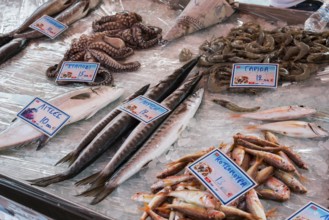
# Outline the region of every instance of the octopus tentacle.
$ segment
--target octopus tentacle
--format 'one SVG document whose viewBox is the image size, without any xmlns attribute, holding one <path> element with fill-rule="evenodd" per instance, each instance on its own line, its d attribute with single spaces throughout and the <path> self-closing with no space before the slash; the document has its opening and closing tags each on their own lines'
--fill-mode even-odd
<svg viewBox="0 0 329 220">
<path fill-rule="evenodd" d="M 105 53 L 101 51 L 90 49 L 91 54 L 102 64 L 106 66 L 110 69 L 114 71 L 133 71 L 137 70 L 140 66 L 141 65 L 138 61 L 126 63 L 120 63 Z"/>
<path fill-rule="evenodd" d="M 106 53 L 110 56 L 114 58 L 124 58 L 129 56 L 133 54 L 134 52 L 132 48 L 126 47 L 119 49 L 114 48 L 111 46 L 103 42 L 93 42 L 95 43 L 91 43 L 88 47 L 88 49 L 97 49 L 101 50 Z"/>
<path fill-rule="evenodd" d="M 74 54 L 71 55 L 69 59 L 71 61 L 83 61 L 84 59 L 83 60 L 85 53 L 85 51 L 81 51 L 79 52 L 78 52 Z"/>
<path fill-rule="evenodd" d="M 112 73 L 111 75 L 110 71 L 106 70 L 107 69 L 101 67 L 101 69 L 100 67 L 97 73 L 96 78 L 94 82 L 89 82 L 88 85 L 93 86 L 105 85 L 109 85 L 112 84 L 113 80 Z M 101 78 L 100 82 L 99 79 L 99 78 Z"/>
</svg>

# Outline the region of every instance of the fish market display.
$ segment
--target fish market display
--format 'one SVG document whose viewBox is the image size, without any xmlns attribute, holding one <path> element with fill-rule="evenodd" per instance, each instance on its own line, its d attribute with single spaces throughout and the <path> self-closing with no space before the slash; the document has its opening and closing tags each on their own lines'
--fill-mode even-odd
<svg viewBox="0 0 329 220">
<path fill-rule="evenodd" d="M 115 109 L 110 112 L 90 130 L 80 142 L 76 148 L 67 155 L 57 162 L 56 165 L 60 163 L 68 162 L 70 166 L 76 159 L 77 159 L 80 153 L 84 148 L 88 146 L 88 145 L 102 130 L 108 123 L 112 121 L 115 117 L 121 113 L 120 109 Z M 130 96 L 125 99 L 122 103 L 125 103 L 137 97 L 137 96 L 145 94 L 145 93 L 148 89 L 150 85 L 149 83 L 148 85 L 144 86 Z"/>
<path fill-rule="evenodd" d="M 260 108 L 259 106 L 250 108 L 242 107 L 235 104 L 229 101 L 222 99 L 213 99 L 212 101 L 215 103 L 220 105 L 232 111 L 237 112 L 253 112 L 259 110 Z M 243 116 L 244 115 L 240 116 L 243 117 Z"/>
<path fill-rule="evenodd" d="M 193 176 L 189 172 L 186 167 L 189 163 L 194 161 L 215 148 L 213 147 L 193 154 L 187 155 L 174 161 L 170 162 L 165 170 L 183 162 L 185 166 L 181 166 L 172 173 L 165 175 L 165 171 L 156 176 L 160 179 L 151 186 L 152 194 L 149 193 L 139 192 L 131 197 L 135 201 L 142 202 L 147 204 L 140 219 L 145 219 L 149 216 L 153 219 L 212 219 L 237 219 L 266 220 L 268 216 L 273 211 L 264 209 L 263 200 L 273 200 L 279 202 L 283 202 L 289 200 L 292 193 L 304 194 L 307 193 L 307 189 L 299 178 L 293 173 L 286 172 L 281 165 L 290 163 L 289 161 L 278 154 L 279 150 L 275 153 L 271 153 L 264 151 L 270 142 L 272 147 L 280 149 L 285 146 L 264 139 L 253 136 L 247 136 L 240 134 L 234 135 L 234 143 L 226 155 L 233 157 L 233 151 L 237 148 L 241 151 L 245 150 L 245 154 L 239 153 L 240 160 L 244 160 L 247 155 L 254 157 L 249 162 L 246 170 L 249 176 L 253 178 L 258 184 L 256 188 L 252 189 L 229 204 L 225 206 Z M 250 140 L 258 144 L 259 151 L 250 149 L 251 142 L 246 140 Z M 268 133 L 265 137 L 273 137 L 278 140 L 274 135 Z M 293 154 L 297 155 L 291 148 L 290 150 Z M 289 164 L 295 169 L 293 163 Z M 221 144 L 220 149 L 225 146 Z M 275 213 L 271 214 L 275 218 Z"/>
<path fill-rule="evenodd" d="M 124 11 L 114 15 L 102 17 L 102 18 L 93 22 L 93 29 L 94 33 L 90 35 L 82 35 L 79 39 L 75 39 L 72 41 L 70 49 L 66 52 L 62 60 L 58 63 L 48 68 L 46 72 L 47 77 L 52 78 L 56 78 L 64 61 L 73 61 L 96 62 L 100 62 L 100 67 L 97 73 L 95 81 L 87 84 L 94 86 L 94 85 L 111 84 L 113 81 L 112 72 L 136 71 L 141 65 L 138 61 L 123 63 L 125 62 L 117 61 L 128 57 L 134 54 L 134 49 L 145 49 L 156 45 L 161 38 L 162 29 L 155 27 L 146 25 L 142 23 L 142 17 L 136 13 Z M 56 83 L 64 84 L 68 82 L 58 82 Z"/>
<path fill-rule="evenodd" d="M 80 19 L 84 17 L 92 10 L 97 7 L 101 0 L 83 0 L 79 1 L 69 0 L 50 0 L 42 5 L 36 9 L 32 15 L 20 26 L 16 29 L 8 33 L 0 35 L 0 62 L 3 62 L 20 52 L 24 48 L 28 42 L 28 40 L 42 37 L 45 35 L 38 31 L 34 30 L 29 27 L 32 23 L 44 15 L 52 16 L 55 19 L 68 26 Z M 8 50 L 11 53 L 7 53 Z"/>
<path fill-rule="evenodd" d="M 29 181 L 34 185 L 41 186 L 45 186 L 68 179 L 73 177 L 79 173 L 83 170 L 92 162 L 96 159 L 105 151 L 110 147 L 114 145 L 116 141 L 121 139 L 124 135 L 126 133 L 132 130 L 139 122 L 139 121 L 126 113 L 122 112 L 114 118 L 110 123 L 105 126 L 102 130 L 88 145 L 79 155 L 78 157 L 65 172 L 46 177 Z M 178 69 L 161 81 L 156 85 L 149 89 L 144 96 L 153 100 L 160 102 L 173 92 L 184 80 L 196 64 L 198 62 L 198 58 L 195 58 Z"/>
<path fill-rule="evenodd" d="M 224 20 L 230 16 L 234 13 L 234 11 L 228 2 L 224 0 L 209 0 L 205 1 L 199 0 L 193 0 L 195 1 L 190 1 L 183 11 L 178 17 L 175 22 L 175 23 L 171 28 L 165 35 L 163 39 L 167 41 L 171 41 L 175 39 L 179 38 L 183 36 L 200 30 L 208 27 Z"/>
<path fill-rule="evenodd" d="M 218 92 L 227 90 L 232 91 L 243 92 L 248 91 L 253 93 L 255 89 L 241 88 L 229 88 L 232 67 L 232 63 L 279 63 L 279 81 L 301 81 L 306 80 L 314 73 L 318 71 L 321 67 L 325 66 L 329 58 L 328 53 L 329 49 L 327 39 L 329 32 L 318 33 L 308 32 L 296 27 L 289 26 L 270 31 L 263 30 L 259 24 L 251 23 L 246 23 L 239 27 L 231 29 L 230 33 L 225 37 L 219 37 L 215 38 L 210 41 L 206 41 L 199 47 L 200 53 L 204 55 L 200 60 L 199 65 L 211 67 L 208 70 L 212 82 L 208 82 L 212 85 L 214 92 Z"/>
<path fill-rule="evenodd" d="M 97 174 L 92 176 L 92 188 L 81 194 L 89 196 L 95 195 L 95 198 L 92 202 L 92 204 L 98 203 L 125 181 L 139 171 L 142 167 L 155 158 L 158 157 L 166 151 L 177 139 L 179 135 L 184 129 L 189 121 L 195 114 L 202 100 L 203 93 L 203 89 L 201 89 L 189 97 L 181 104 L 177 108 L 161 125 L 142 147 L 121 167 L 105 185 L 104 184 L 109 175 L 105 172 L 106 168 L 99 173 L 95 173 Z M 84 185 L 87 179 L 90 184 L 90 177 L 85 180 L 81 180 Z M 81 182 L 77 183 L 81 185 Z"/>
<path fill-rule="evenodd" d="M 255 129 L 271 131 L 277 133 L 288 136 L 292 137 L 303 138 L 317 138 L 328 137 L 329 135 L 328 131 L 325 130 L 320 126 L 314 123 L 307 122 L 301 121 L 282 121 L 280 122 L 276 122 L 258 125 L 248 126 L 247 129 Z"/>
<path fill-rule="evenodd" d="M 89 88 L 85 88 L 74 90 L 70 92 L 60 95 L 47 101 L 51 104 L 65 112 L 71 116 L 67 124 L 73 123 L 83 119 L 87 119 L 91 117 L 101 109 L 108 105 L 110 103 L 116 100 L 123 94 L 124 90 L 122 88 L 102 86 L 101 87 Z M 39 148 L 45 144 L 49 138 L 42 133 L 20 119 L 17 119 L 14 123 L 0 134 L 0 150 L 4 150 L 16 146 L 27 144 L 35 140 L 39 140 Z"/>
<path fill-rule="evenodd" d="M 310 116 L 316 113 L 316 111 L 314 108 L 308 107 L 301 105 L 294 105 L 292 106 L 285 106 L 254 112 L 256 113 L 248 113 L 236 115 L 233 115 L 234 118 L 246 118 L 258 120 L 269 121 L 276 121 L 287 120 L 303 118 L 309 116 Z"/>
</svg>

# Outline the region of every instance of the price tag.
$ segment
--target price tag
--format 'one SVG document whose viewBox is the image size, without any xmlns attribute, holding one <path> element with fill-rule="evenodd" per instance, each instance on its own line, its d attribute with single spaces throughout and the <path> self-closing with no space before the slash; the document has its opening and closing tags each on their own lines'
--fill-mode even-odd
<svg viewBox="0 0 329 220">
<path fill-rule="evenodd" d="M 139 120 L 147 124 L 157 119 L 170 112 L 170 109 L 169 109 L 154 101 L 143 96 L 139 96 L 134 99 L 120 106 L 119 107 L 120 110 L 125 112 L 129 114 Z"/>
<path fill-rule="evenodd" d="M 229 158 L 219 150 L 215 149 L 199 159 L 189 166 L 188 168 L 193 175 L 197 177 L 206 188 L 225 205 L 233 201 L 253 188 L 257 185 L 252 178 L 251 178 L 237 165 Z"/>
<path fill-rule="evenodd" d="M 313 202 L 309 202 L 308 204 L 296 212 L 291 216 L 288 218 L 286 219 L 289 220 L 329 220 L 329 210 L 328 210 L 321 206 Z"/>
<path fill-rule="evenodd" d="M 87 62 L 78 62 L 64 61 L 62 65 L 58 75 L 56 79 L 56 81 L 65 81 L 86 82 L 93 82 L 95 79 L 98 70 L 100 65 L 99 63 Z"/>
<path fill-rule="evenodd" d="M 70 117 L 69 115 L 59 109 L 39 98 L 36 98 L 31 102 L 16 115 L 34 127 L 48 136 L 53 137 L 68 121 Z"/>
<path fill-rule="evenodd" d="M 278 78 L 278 64 L 233 64 L 231 80 L 230 87 L 242 87 L 263 88 L 277 88 Z"/>
<path fill-rule="evenodd" d="M 43 16 L 31 24 L 29 27 L 40 32 L 49 37 L 52 39 L 56 38 L 56 37 L 68 28 L 67 25 L 64 24 L 47 15 L 45 15 Z"/>
</svg>

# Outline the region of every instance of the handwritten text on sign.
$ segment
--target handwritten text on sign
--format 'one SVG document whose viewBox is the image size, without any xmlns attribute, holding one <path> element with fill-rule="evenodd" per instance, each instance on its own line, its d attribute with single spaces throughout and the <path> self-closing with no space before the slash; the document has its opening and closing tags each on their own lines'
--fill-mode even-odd
<svg viewBox="0 0 329 220">
<path fill-rule="evenodd" d="M 56 38 L 56 37 L 69 27 L 66 25 L 60 22 L 49 16 L 45 15 L 44 15 L 29 26 L 31 28 L 40 32 L 44 34 L 52 39 Z"/>
<path fill-rule="evenodd" d="M 70 117 L 69 115 L 50 104 L 46 102 L 39 98 L 36 98 L 31 102 L 23 109 L 16 115 L 22 119 L 26 122 L 33 126 L 40 131 L 51 137 L 63 127 Z"/>
<path fill-rule="evenodd" d="M 251 189 L 256 186 L 256 183 L 238 166 L 231 160 L 227 156 L 217 149 L 215 149 L 206 155 L 202 157 L 196 161 L 188 167 L 192 174 L 196 176 L 201 182 L 206 187 L 225 205 L 233 201 L 250 190 Z"/>
<path fill-rule="evenodd" d="M 125 112 L 129 114 L 139 120 L 147 124 L 157 119 L 170 112 L 170 109 L 169 109 L 154 101 L 143 96 L 138 96 L 138 97 L 120 106 L 119 107 L 120 110 Z"/>
<path fill-rule="evenodd" d="M 275 88 L 277 87 L 278 77 L 278 64 L 233 64 L 231 80 L 230 87 L 253 87 L 258 88 L 256 87 L 269 88 Z"/>
<path fill-rule="evenodd" d="M 98 70 L 100 65 L 99 63 L 83 62 L 78 62 L 64 61 L 58 75 L 56 81 L 65 81 L 86 82 L 93 82 L 95 79 Z"/>
<path fill-rule="evenodd" d="M 313 202 L 309 202 L 308 204 L 296 212 L 291 216 L 288 218 L 286 219 L 289 220 L 329 220 L 329 210 L 328 210 L 321 206 Z"/>
</svg>

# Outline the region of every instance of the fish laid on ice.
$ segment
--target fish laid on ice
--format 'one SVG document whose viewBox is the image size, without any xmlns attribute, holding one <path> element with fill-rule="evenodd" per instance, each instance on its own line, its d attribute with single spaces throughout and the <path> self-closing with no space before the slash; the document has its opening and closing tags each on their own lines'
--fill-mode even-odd
<svg viewBox="0 0 329 220">
<path fill-rule="evenodd" d="M 103 87 L 91 88 L 85 88 L 76 90 L 60 95 L 47 101 L 51 104 L 65 112 L 71 116 L 67 124 L 73 123 L 83 119 L 87 119 L 91 117 L 98 111 L 106 106 L 110 103 L 116 100 L 123 94 L 124 90 L 121 88 L 102 86 Z M 12 147 L 21 145 L 26 144 L 38 139 L 42 138 L 44 140 L 45 135 L 44 134 L 22 120 L 18 118 L 14 123 L 0 134 L 0 150 L 4 150 Z"/>
<path fill-rule="evenodd" d="M 254 112 L 260 109 L 260 107 L 259 106 L 255 107 L 248 108 L 239 106 L 229 101 L 222 99 L 213 99 L 212 101 L 217 104 L 221 105 L 221 106 L 226 108 L 232 111 L 237 112 Z"/>
<path fill-rule="evenodd" d="M 292 137 L 303 138 L 318 138 L 325 137 L 329 136 L 329 133 L 320 126 L 315 124 L 316 123 L 312 123 L 301 121 L 284 121 L 282 122 L 276 122 L 259 125 L 252 126 L 248 126 L 247 129 L 255 129 L 266 130 Z"/>
<path fill-rule="evenodd" d="M 89 164 L 96 159 L 105 151 L 118 140 L 126 133 L 135 127 L 139 122 L 138 120 L 126 113 L 122 112 L 114 118 L 93 140 L 79 155 L 75 162 L 71 165 L 69 169 L 62 173 L 57 174 L 46 177 L 30 180 L 31 184 L 39 186 L 45 186 L 65 180 L 73 177 L 82 171 Z M 195 58 L 181 67 L 177 69 L 171 74 L 154 86 L 147 91 L 144 96 L 153 100 L 160 102 L 164 99 L 170 94 L 177 89 L 177 88 L 185 79 L 190 72 L 194 67 L 198 61 L 198 58 Z"/>
<path fill-rule="evenodd" d="M 275 108 L 270 109 L 262 111 L 258 111 L 253 113 L 237 114 L 232 115 L 233 118 L 245 118 L 258 120 L 271 121 L 278 121 L 296 119 L 303 118 L 311 115 L 316 113 L 316 110 L 312 108 L 303 106 L 304 105 L 295 105 L 291 106 L 286 106 Z"/>
</svg>

